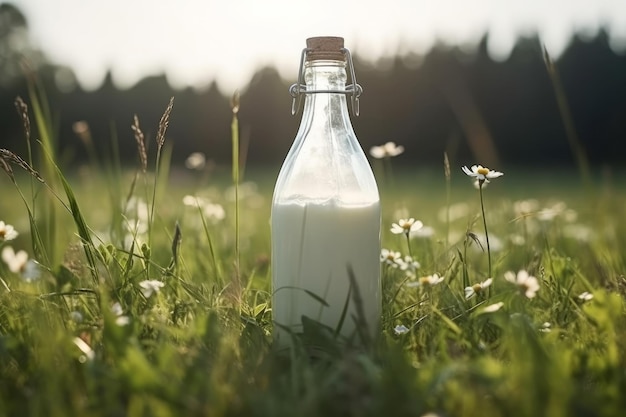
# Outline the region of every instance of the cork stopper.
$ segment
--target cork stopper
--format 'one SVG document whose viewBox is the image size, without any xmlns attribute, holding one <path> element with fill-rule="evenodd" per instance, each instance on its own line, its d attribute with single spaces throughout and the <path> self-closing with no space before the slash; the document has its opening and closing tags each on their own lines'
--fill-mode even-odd
<svg viewBox="0 0 626 417">
<path fill-rule="evenodd" d="M 337 60 L 344 61 L 345 57 L 342 51 L 344 47 L 344 39 L 341 37 L 324 36 L 322 37 L 313 37 L 306 40 L 307 49 L 309 49 L 306 56 L 306 61 L 319 60 Z"/>
</svg>

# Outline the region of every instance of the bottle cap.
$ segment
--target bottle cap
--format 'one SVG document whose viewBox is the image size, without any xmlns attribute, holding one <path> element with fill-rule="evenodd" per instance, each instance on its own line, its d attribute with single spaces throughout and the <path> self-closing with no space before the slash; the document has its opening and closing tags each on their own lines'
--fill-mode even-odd
<svg viewBox="0 0 626 417">
<path fill-rule="evenodd" d="M 344 52 L 344 38 L 340 37 L 324 36 L 322 37 L 311 37 L 306 40 L 307 50 L 306 59 L 307 61 L 318 60 L 337 60 L 344 61 L 346 58 Z"/>
</svg>

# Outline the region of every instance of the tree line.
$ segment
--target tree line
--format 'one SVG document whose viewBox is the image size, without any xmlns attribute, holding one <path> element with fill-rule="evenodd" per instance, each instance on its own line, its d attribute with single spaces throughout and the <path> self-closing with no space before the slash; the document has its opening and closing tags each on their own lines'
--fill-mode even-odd
<svg viewBox="0 0 626 417">
<path fill-rule="evenodd" d="M 563 54 L 554 61 L 554 70 L 551 74 L 540 40 L 536 37 L 519 38 L 509 57 L 503 61 L 494 61 L 487 52 L 488 33 L 472 52 L 451 45 L 437 44 L 425 55 L 398 56 L 386 62 L 371 64 L 354 57 L 357 78 L 364 90 L 360 103 L 360 117 L 352 117 L 354 128 L 364 149 L 390 141 L 403 145 L 407 151 L 395 163 L 411 166 L 441 165 L 444 152 L 460 164 L 479 162 L 500 166 L 575 166 L 572 143 L 579 144 L 590 164 L 597 166 L 619 167 L 626 152 L 626 55 L 615 53 L 604 30 L 592 38 L 583 38 L 575 34 Z M 148 138 L 155 137 L 159 119 L 172 95 L 175 99 L 167 140 L 173 147 L 173 163 L 181 163 L 191 152 L 202 152 L 218 165 L 230 162 L 230 97 L 224 97 L 214 83 L 201 91 L 192 89 L 174 90 L 163 76 L 146 77 L 130 89 L 118 90 L 109 75 L 96 91 L 84 91 L 78 86 L 69 90 L 59 83 L 59 74 L 71 77 L 71 70 L 46 63 L 38 53 L 40 63 L 35 73 L 48 98 L 59 148 L 67 165 L 85 161 L 84 131 L 86 127 L 100 155 L 111 155 L 111 142 L 115 137 L 122 162 L 135 163 L 137 156 L 131 125 L 135 114 Z M 293 141 L 300 119 L 291 115 L 291 98 L 287 88 L 297 79 L 283 80 L 273 67 L 258 69 L 249 84 L 241 90 L 239 115 L 242 149 L 248 164 L 280 164 Z M 0 147 L 25 152 L 21 121 L 14 108 L 14 100 L 19 94 L 28 102 L 26 78 L 22 76 L 0 84 Z M 5 56 L 1 62 L 3 69 L 12 61 Z"/>
</svg>

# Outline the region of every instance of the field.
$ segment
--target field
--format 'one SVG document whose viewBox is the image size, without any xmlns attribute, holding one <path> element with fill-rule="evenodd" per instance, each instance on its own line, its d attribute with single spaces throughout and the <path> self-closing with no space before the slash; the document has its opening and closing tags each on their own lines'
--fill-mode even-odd
<svg viewBox="0 0 626 417">
<path fill-rule="evenodd" d="M 304 334 L 324 349 L 313 358 L 302 345 L 285 356 L 272 351 L 269 215 L 273 182 L 278 168 L 218 169 L 214 174 L 170 166 L 165 117 L 157 135 L 157 156 L 143 154 L 135 169 L 93 161 L 74 171 L 58 169 L 44 119 L 34 104 L 35 117 L 43 156 L 36 160 L 4 151 L 1 157 L 8 175 L 0 178 L 0 247 L 0 415 L 13 416 L 257 416 L 384 416 L 585 416 L 618 415 L 626 406 L 625 244 L 626 240 L 624 173 L 606 171 L 585 179 L 577 172 L 515 168 L 479 190 L 457 165 L 439 169 L 395 169 L 392 159 L 372 161 L 379 183 L 383 207 L 381 260 L 383 295 L 380 337 L 356 349 L 341 343 L 322 327 L 311 324 Z M 411 234 L 392 234 L 392 224 L 411 217 L 424 223 Z M 232 141 L 236 146 L 236 117 Z"/>
</svg>

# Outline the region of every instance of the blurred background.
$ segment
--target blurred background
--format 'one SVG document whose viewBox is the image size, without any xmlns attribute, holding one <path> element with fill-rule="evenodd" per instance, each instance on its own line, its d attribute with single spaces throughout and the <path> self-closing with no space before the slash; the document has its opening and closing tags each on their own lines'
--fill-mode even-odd
<svg viewBox="0 0 626 417">
<path fill-rule="evenodd" d="M 110 154 L 112 136 L 117 138 L 123 162 L 137 163 L 136 144 L 130 126 L 136 113 L 149 140 L 154 139 L 161 116 L 171 96 L 176 97 L 166 140 L 173 145 L 173 163 L 181 165 L 192 152 L 203 152 L 213 166 L 227 166 L 230 161 L 230 98 L 236 90 L 241 94 L 240 123 L 242 151 L 248 165 L 278 167 L 288 151 L 301 119 L 291 116 L 291 99 L 287 88 L 296 80 L 300 54 L 307 37 L 322 35 L 343 36 L 354 57 L 357 80 L 363 87 L 360 116 L 351 119 L 364 150 L 392 140 L 406 149 L 393 163 L 414 167 L 441 166 L 445 151 L 456 165 L 481 163 L 502 171 L 510 167 L 577 167 L 573 144 L 578 143 L 590 165 L 604 170 L 621 168 L 626 152 L 626 4 L 623 0 L 569 1 L 497 1 L 493 0 L 385 1 L 317 1 L 313 4 L 284 1 L 201 1 L 155 2 L 147 1 L 16 0 L 0 4 L 0 146 L 22 155 L 25 151 L 21 121 L 13 103 L 18 95 L 28 103 L 27 76 L 37 76 L 49 99 L 62 162 L 70 166 L 84 162 L 86 134 L 105 155 Z M 554 62 L 554 73 L 549 73 L 544 56 L 544 47 Z"/>
</svg>

